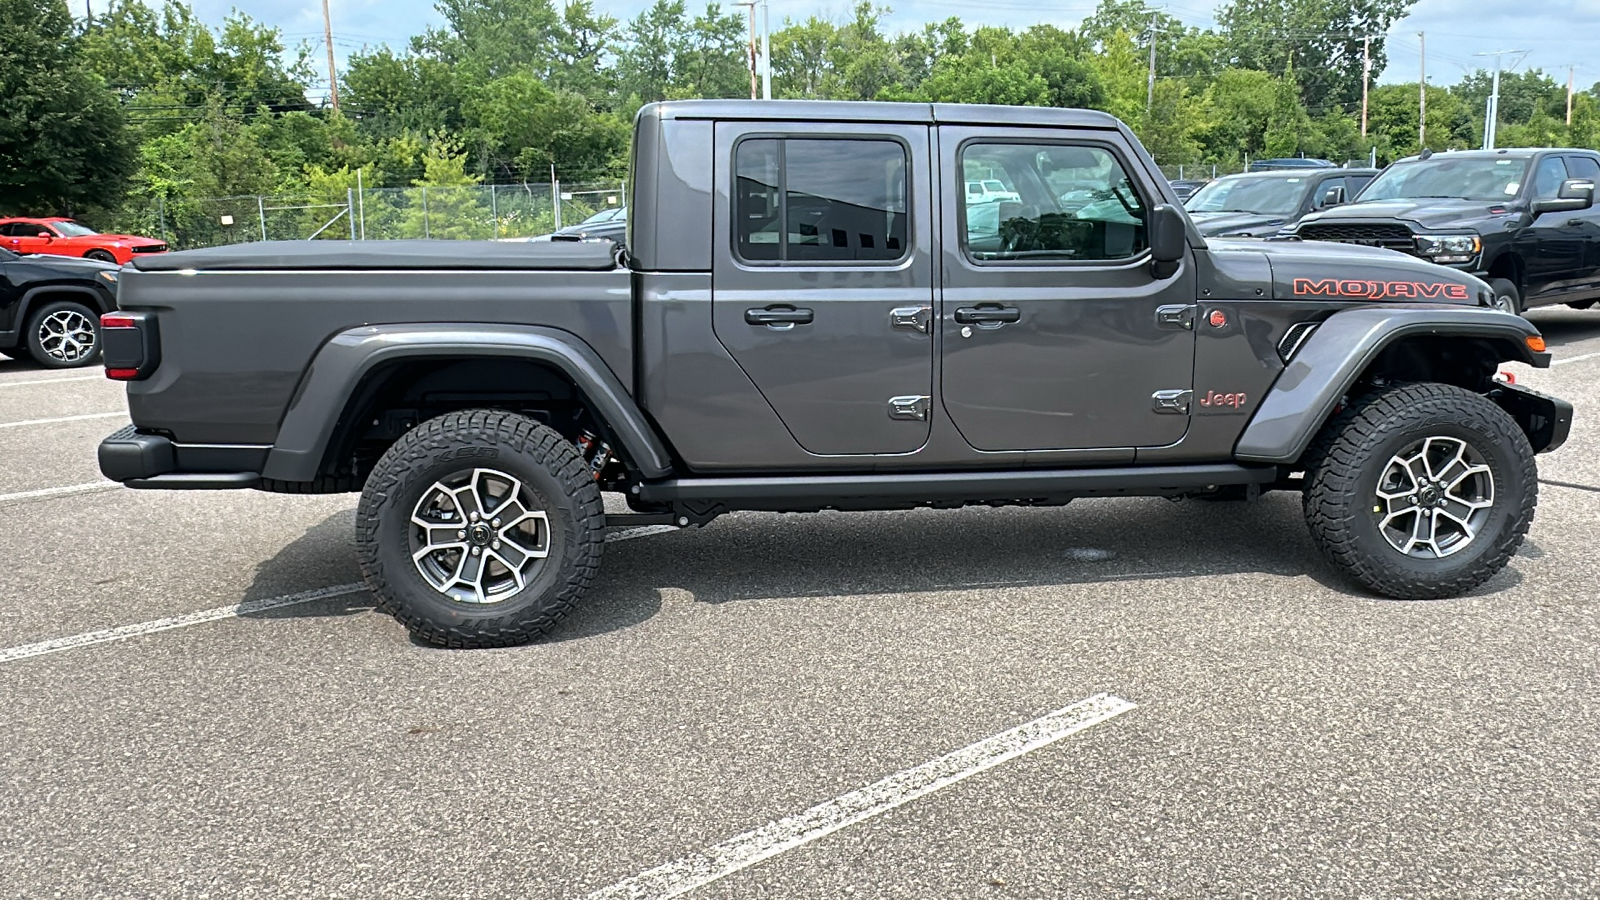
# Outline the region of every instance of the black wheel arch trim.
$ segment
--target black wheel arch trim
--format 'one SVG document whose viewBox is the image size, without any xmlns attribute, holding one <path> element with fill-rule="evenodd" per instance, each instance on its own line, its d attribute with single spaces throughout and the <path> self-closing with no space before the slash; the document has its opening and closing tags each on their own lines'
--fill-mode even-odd
<svg viewBox="0 0 1600 900">
<path fill-rule="evenodd" d="M 545 327 L 496 324 L 418 323 L 359 327 L 339 333 L 320 348 L 296 390 L 261 476 L 284 481 L 309 481 L 316 478 L 347 403 L 370 373 L 380 366 L 402 360 L 514 357 L 542 362 L 557 368 L 578 387 L 642 477 L 656 479 L 672 473 L 671 457 L 620 380 L 589 345 L 571 332 Z"/>
<path fill-rule="evenodd" d="M 33 287 L 26 291 L 19 301 L 14 322 L 16 332 L 22 335 L 34 304 L 40 302 L 50 302 L 54 295 L 66 294 L 81 295 L 91 298 L 92 302 L 88 304 L 97 315 L 109 312 L 116 308 L 114 301 L 108 299 L 104 292 L 94 287 L 75 284 L 45 284 Z"/>
<path fill-rule="evenodd" d="M 1358 307 L 1341 311 L 1328 318 L 1304 344 L 1276 380 L 1235 445 L 1234 457 L 1241 462 L 1291 464 L 1299 459 L 1339 401 L 1385 348 L 1400 339 L 1419 335 L 1490 339 L 1508 350 L 1503 358 L 1545 369 L 1550 363 L 1550 353 L 1530 350 L 1525 340 L 1540 335 L 1534 326 L 1519 316 L 1488 308 L 1435 305 Z"/>
</svg>

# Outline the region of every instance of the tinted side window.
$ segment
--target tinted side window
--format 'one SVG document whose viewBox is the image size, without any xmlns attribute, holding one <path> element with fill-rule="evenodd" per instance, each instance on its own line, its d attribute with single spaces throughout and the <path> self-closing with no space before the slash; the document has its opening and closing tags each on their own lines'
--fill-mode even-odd
<svg viewBox="0 0 1600 900">
<path fill-rule="evenodd" d="M 963 246 L 969 257 L 977 261 L 1036 260 L 1095 261 L 1131 259 L 1148 248 L 1144 204 L 1118 159 L 1106 149 L 1083 146 L 998 143 L 968 145 L 961 153 L 965 181 L 1002 180 L 1020 199 L 965 195 Z"/>
<path fill-rule="evenodd" d="M 1568 168 L 1573 178 L 1600 180 L 1600 163 L 1593 158 L 1585 156 L 1567 157 Z"/>
<path fill-rule="evenodd" d="M 1552 199 L 1557 196 L 1562 182 L 1567 179 L 1567 170 L 1560 157 L 1550 156 L 1541 160 L 1536 170 L 1533 194 L 1533 199 Z"/>
<path fill-rule="evenodd" d="M 1346 201 L 1354 200 L 1371 181 L 1374 176 L 1368 175 L 1355 175 L 1347 177 Z"/>
<path fill-rule="evenodd" d="M 748 261 L 809 262 L 816 261 L 896 262 L 905 256 L 907 245 L 907 156 L 901 143 L 884 140 L 751 139 L 736 146 L 735 245 L 738 256 Z"/>
</svg>

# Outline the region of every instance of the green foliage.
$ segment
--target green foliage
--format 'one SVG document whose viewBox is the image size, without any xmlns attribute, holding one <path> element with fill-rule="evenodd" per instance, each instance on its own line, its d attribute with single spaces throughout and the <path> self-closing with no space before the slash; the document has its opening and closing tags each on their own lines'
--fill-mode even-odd
<svg viewBox="0 0 1600 900">
<path fill-rule="evenodd" d="M 264 208 L 270 237 L 305 237 L 327 222 L 361 180 L 368 237 L 485 237 L 538 233 L 555 224 L 546 186 L 553 170 L 562 182 L 615 182 L 625 176 L 632 115 L 646 102 L 695 97 L 746 98 L 751 89 L 746 11 L 728 1 L 658 0 L 624 23 L 598 11 L 596 0 L 436 0 L 442 23 L 398 47 L 376 47 L 350 55 L 340 73 L 341 112 L 321 105 L 320 60 L 307 45 L 287 46 L 280 33 L 237 12 L 210 28 L 185 0 L 119 0 L 79 29 L 62 0 L 0 0 L 0 201 L 15 212 L 102 211 L 96 224 L 160 234 L 182 245 L 259 239 Z M 1383 35 L 1415 0 L 1231 0 L 1219 10 L 1216 29 L 1196 29 L 1137 0 L 1102 0 L 1079 29 L 970 27 L 953 17 L 896 34 L 885 27 L 888 7 L 860 0 L 839 12 L 772 23 L 773 95 L 784 98 L 1010 104 L 1100 109 L 1124 119 L 1161 164 L 1238 166 L 1251 157 L 1300 155 L 1359 161 L 1375 151 L 1381 162 L 1418 150 L 1417 84 L 1372 87 L 1369 135 L 1360 134 L 1361 35 L 1370 34 L 1374 79 L 1385 66 Z M 1572 124 L 1566 124 L 1566 88 L 1538 71 L 1503 74 L 1499 143 L 1600 146 L 1600 86 L 1574 97 Z M 1428 86 L 1426 146 L 1441 149 L 1478 146 L 1490 77 L 1478 71 L 1452 87 Z M 298 198 L 278 205 L 312 208 L 271 210 L 256 195 Z M 348 237 L 349 224 L 339 220 L 321 236 Z"/>
<path fill-rule="evenodd" d="M 0 0 L 0 161 L 0 212 L 76 212 L 112 206 L 123 194 L 135 162 L 133 141 L 115 96 L 86 65 L 82 45 L 72 37 L 72 21 L 63 0 Z"/>
</svg>

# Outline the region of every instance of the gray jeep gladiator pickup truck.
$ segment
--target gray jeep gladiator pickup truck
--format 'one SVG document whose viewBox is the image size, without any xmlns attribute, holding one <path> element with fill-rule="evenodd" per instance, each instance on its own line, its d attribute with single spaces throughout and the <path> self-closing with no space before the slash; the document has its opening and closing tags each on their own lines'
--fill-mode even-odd
<svg viewBox="0 0 1600 900">
<path fill-rule="evenodd" d="M 1571 405 L 1495 379 L 1501 362 L 1549 365 L 1541 335 L 1523 318 L 1487 307 L 1493 292 L 1475 276 L 1386 250 L 1336 244 L 1203 240 L 1143 148 L 1118 120 L 1092 111 L 908 104 L 704 101 L 647 105 L 636 121 L 625 243 L 264 243 L 140 258 L 121 278 L 119 311 L 103 322 L 107 374 L 126 381 L 132 422 L 99 448 L 105 475 L 135 488 L 252 488 L 289 493 L 360 491 L 357 534 L 361 567 L 379 603 L 425 641 L 464 648 L 513 644 L 540 636 L 580 599 L 598 567 L 608 524 L 705 524 L 723 512 L 1062 504 L 1081 496 L 1252 497 L 1268 489 L 1301 490 L 1312 536 L 1334 565 L 1377 594 L 1412 599 L 1454 596 L 1491 578 L 1519 546 L 1536 506 L 1535 454 L 1557 448 L 1569 434 Z M 966 182 L 995 178 L 1019 199 L 971 197 Z M 600 492 L 621 492 L 632 513 L 606 514 Z"/>
</svg>

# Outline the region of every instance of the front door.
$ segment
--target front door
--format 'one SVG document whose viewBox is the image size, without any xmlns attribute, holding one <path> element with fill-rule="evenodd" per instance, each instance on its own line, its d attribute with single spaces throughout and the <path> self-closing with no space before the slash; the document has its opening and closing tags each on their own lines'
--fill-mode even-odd
<svg viewBox="0 0 1600 900">
<path fill-rule="evenodd" d="M 1156 199 L 1140 189 L 1130 148 L 1112 131 L 1101 141 L 1055 140 L 1037 131 L 944 127 L 939 134 L 943 190 L 942 405 L 971 446 L 987 451 L 1152 447 L 1178 443 L 1187 431 L 1193 383 L 1196 286 L 1192 260 L 1181 263 L 1176 274 L 1160 279 L 1152 271 L 1144 215 Z M 1001 179 L 1019 200 L 988 202 L 969 196 L 962 182 Z"/>
<path fill-rule="evenodd" d="M 1576 287 L 1584 256 L 1582 221 L 1570 213 L 1553 212 L 1538 215 L 1524 232 L 1521 239 L 1525 247 L 1531 245 L 1532 253 L 1524 251 L 1523 257 L 1526 265 L 1524 305 L 1553 300 Z M 1558 196 L 1561 185 L 1569 176 L 1562 157 L 1552 155 L 1542 158 L 1536 166 L 1528 195 L 1530 200 L 1554 199 Z"/>
<path fill-rule="evenodd" d="M 757 122 L 726 122 L 716 127 L 717 234 L 723 236 L 714 252 L 712 315 L 716 336 L 764 396 L 801 447 L 820 455 L 894 454 L 916 451 L 928 440 L 933 357 L 932 188 L 927 126 L 829 124 L 826 129 Z"/>
</svg>

